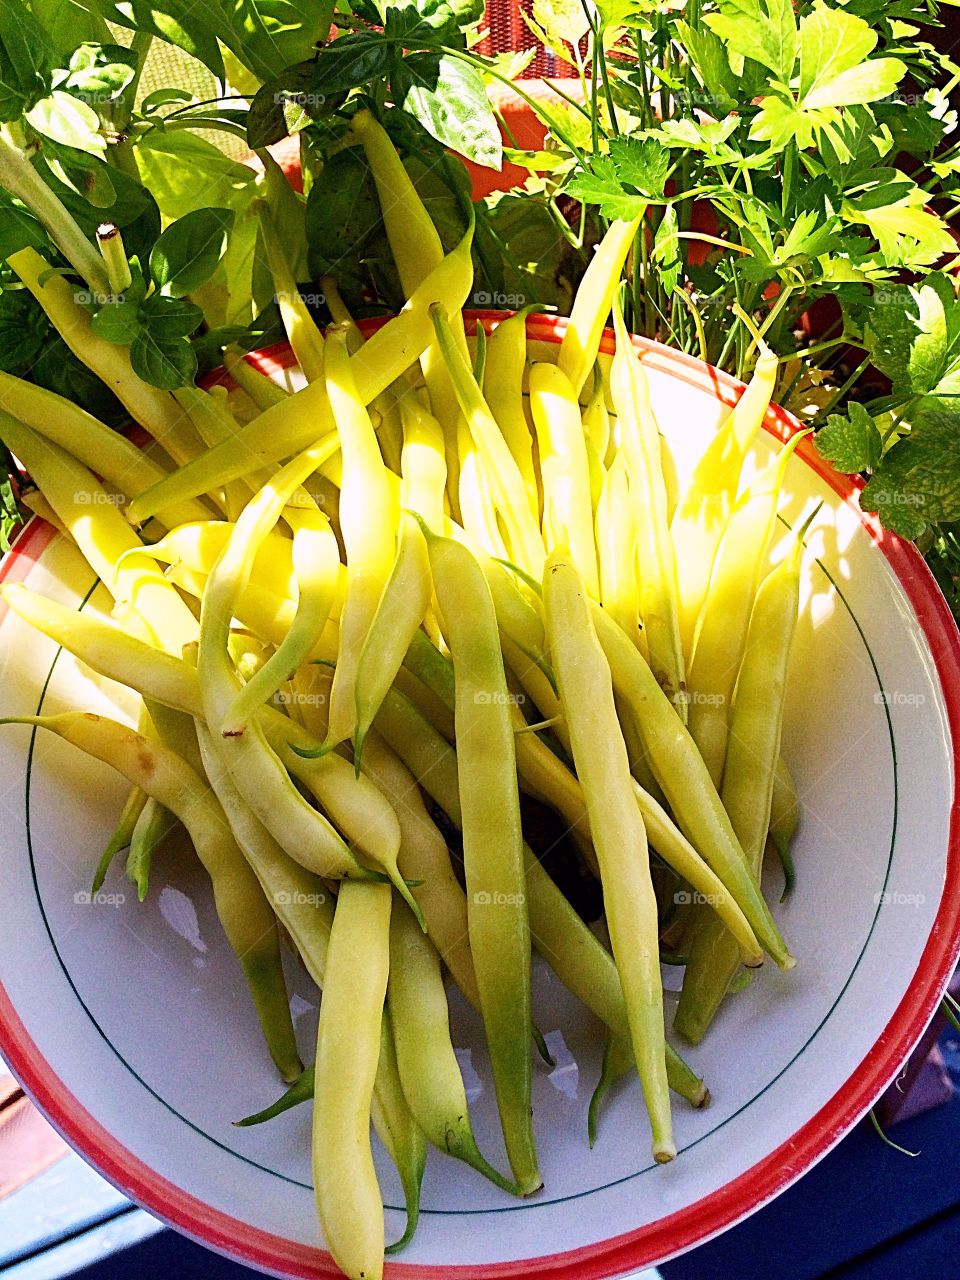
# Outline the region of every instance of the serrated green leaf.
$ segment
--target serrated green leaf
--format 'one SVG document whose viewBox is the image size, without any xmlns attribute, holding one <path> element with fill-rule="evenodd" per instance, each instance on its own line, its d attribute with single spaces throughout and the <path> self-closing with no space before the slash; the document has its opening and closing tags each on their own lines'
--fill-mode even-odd
<svg viewBox="0 0 960 1280">
<path fill-rule="evenodd" d="M 839 9 L 828 9 L 821 3 L 814 6 L 814 11 L 801 19 L 799 30 L 800 71 L 799 96 L 803 102 L 812 94 L 834 81 L 844 72 L 857 67 L 867 59 L 877 43 L 877 34 L 863 19 Z"/>
<path fill-rule="evenodd" d="M 694 27 L 683 21 L 677 21 L 677 30 L 690 55 L 704 88 L 708 101 L 699 101 L 699 95 L 688 105 L 708 109 L 717 116 L 724 115 L 740 104 L 742 86 L 731 70 L 725 47 L 718 35 L 706 27 Z M 681 98 L 687 95 L 687 91 L 681 91 Z"/>
<path fill-rule="evenodd" d="M 669 297 L 677 287 L 682 267 L 676 208 L 673 204 L 667 206 L 655 237 L 653 257 L 660 267 L 661 283 L 664 291 Z"/>
<path fill-rule="evenodd" d="M 797 52 L 797 26 L 790 0 L 720 0 L 718 13 L 704 15 L 703 22 L 736 53 L 761 64 L 782 81 L 788 81 L 792 74 Z"/>
<path fill-rule="evenodd" d="M 941 256 L 955 251 L 956 245 L 947 227 L 939 216 L 922 207 L 926 197 L 919 188 L 894 203 L 879 207 L 866 208 L 862 200 L 842 202 L 840 213 L 845 220 L 866 225 L 875 236 L 886 265 L 892 267 L 904 266 L 917 267 L 934 264 Z"/>
<path fill-rule="evenodd" d="M 960 520 L 960 414 L 944 414 L 917 426 L 887 451 L 861 496 L 863 510 L 876 512 L 885 526 L 907 538 L 915 539 L 923 533 L 928 524 Z"/>
<path fill-rule="evenodd" d="M 667 173 L 670 166 L 670 152 L 653 138 L 621 137 L 610 139 L 609 153 L 620 181 L 637 188 L 643 195 L 655 199 L 663 195 Z"/>
<path fill-rule="evenodd" d="M 631 220 L 643 212 L 648 202 L 644 197 L 624 191 L 610 157 L 598 156 L 593 158 L 593 171 L 579 171 L 568 183 L 565 192 L 584 203 L 598 205 L 603 216 L 612 219 Z"/>
<path fill-rule="evenodd" d="M 817 85 L 802 99 L 805 110 L 814 110 L 827 107 L 841 107 L 871 103 L 891 94 L 905 74 L 907 69 L 905 63 L 895 58 L 878 58 L 846 70 L 833 79 Z"/>
<path fill-rule="evenodd" d="M 838 471 L 850 474 L 874 469 L 879 463 L 882 451 L 882 439 L 874 420 L 862 405 L 857 402 L 850 402 L 849 417 L 834 414 L 829 416 L 826 424 L 815 437 L 816 447 L 821 456 L 832 462 Z"/>
</svg>

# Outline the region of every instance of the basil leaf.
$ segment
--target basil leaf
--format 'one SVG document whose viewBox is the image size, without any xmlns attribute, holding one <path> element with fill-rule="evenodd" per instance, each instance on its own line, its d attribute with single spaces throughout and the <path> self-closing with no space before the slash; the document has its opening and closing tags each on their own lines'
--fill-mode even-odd
<svg viewBox="0 0 960 1280">
<path fill-rule="evenodd" d="M 84 0 L 83 6 L 119 27 L 149 33 L 184 50 L 204 64 L 221 81 L 225 76 L 223 61 L 217 37 L 224 33 L 228 24 L 218 0 L 207 0 L 201 5 L 192 0 L 163 0 L 162 5 L 153 0 Z"/>
<path fill-rule="evenodd" d="M 51 75 L 55 58 L 53 48 L 45 31 L 23 0 L 0 0 L 0 121 L 16 120 L 37 101 L 49 93 L 52 82 Z"/>
<path fill-rule="evenodd" d="M 247 142 L 251 149 L 257 149 L 275 144 L 284 138 L 301 130 L 310 123 L 312 111 L 324 106 L 327 100 L 326 95 L 318 93 L 314 86 L 314 64 L 312 60 L 287 68 L 281 75 L 269 81 L 259 89 L 251 103 L 246 123 Z"/>
<path fill-rule="evenodd" d="M 165 344 L 187 337 L 199 327 L 203 320 L 203 313 L 197 305 L 183 298 L 174 298 L 154 293 L 144 300 L 139 309 L 140 323 L 158 343 Z"/>
<path fill-rule="evenodd" d="M 133 369 L 143 380 L 160 389 L 173 390 L 189 384 L 194 378 L 197 368 L 197 358 L 189 342 L 184 339 L 171 342 L 159 342 L 149 330 L 141 329 L 130 346 L 130 355 Z"/>
<path fill-rule="evenodd" d="M 348 92 L 388 73 L 396 57 L 394 46 L 375 34 L 368 32 L 358 32 L 339 37 L 319 50 L 315 63 L 311 92 L 325 97 Z"/>
<path fill-rule="evenodd" d="M 91 319 L 91 327 L 94 334 L 101 339 L 120 345 L 128 345 L 133 342 L 140 328 L 137 303 L 133 301 L 106 302 L 97 309 Z"/>
<path fill-rule="evenodd" d="M 139 64 L 136 53 L 120 45 L 84 43 L 75 50 L 69 60 L 69 74 L 60 86 L 68 92 L 92 104 L 106 104 L 118 96 L 134 78 Z"/>
<path fill-rule="evenodd" d="M 106 142 L 100 131 L 100 118 L 90 105 L 81 99 L 61 90 L 55 90 L 37 103 L 26 114 L 26 120 L 37 132 L 62 145 L 95 155 L 102 155 L 106 150 Z"/>
<path fill-rule="evenodd" d="M 403 59 L 393 77 L 394 90 L 404 110 L 411 114 L 436 140 L 478 165 L 499 170 L 502 165 L 502 142 L 499 128 L 488 99 L 482 78 L 476 70 L 456 58 L 416 52 Z"/>
<path fill-rule="evenodd" d="M 150 273 L 156 284 L 167 294 L 179 296 L 189 293 L 207 281 L 216 270 L 227 248 L 229 232 L 233 227 L 235 216 L 233 211 L 225 208 L 204 208 L 188 213 L 170 225 L 159 237 L 151 252 L 149 262 Z"/>
</svg>

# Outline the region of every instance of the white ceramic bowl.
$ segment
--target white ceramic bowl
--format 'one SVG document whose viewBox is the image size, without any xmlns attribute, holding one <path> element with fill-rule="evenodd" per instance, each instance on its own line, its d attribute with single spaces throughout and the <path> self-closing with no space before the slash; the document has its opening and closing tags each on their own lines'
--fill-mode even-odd
<svg viewBox="0 0 960 1280">
<path fill-rule="evenodd" d="M 855 485 L 833 473 L 805 442 L 790 466 L 781 514 L 785 528 L 822 500 L 811 534 L 783 747 L 803 800 L 795 895 L 776 912 L 799 963 L 790 975 L 766 966 L 748 990 L 727 1002 L 706 1042 L 688 1055 L 713 1090 L 709 1110 L 675 1107 L 679 1159 L 654 1167 L 637 1085 L 624 1086 L 609 1103 L 594 1150 L 586 1142 L 586 1109 L 598 1070 L 598 1027 L 541 966 L 535 970 L 535 1008 L 559 1066 L 536 1069 L 535 1119 L 546 1189 L 528 1202 L 511 1201 L 464 1167 L 431 1152 L 417 1240 L 386 1272 L 400 1280 L 482 1280 L 520 1276 L 609 1277 L 665 1259 L 728 1227 L 786 1187 L 836 1142 L 892 1079 L 932 1014 L 956 960 L 960 890 L 954 787 L 960 704 L 958 631 L 920 556 L 859 512 Z M 49 735 L 13 726 L 2 731 L 4 838 L 0 860 L 0 1050 L 31 1095 L 74 1147 L 119 1188 L 177 1229 L 246 1263 L 283 1276 L 336 1276 L 322 1247 L 313 1207 L 306 1108 L 257 1129 L 237 1130 L 231 1122 L 273 1099 L 279 1086 L 262 1049 L 238 968 L 217 927 L 208 891 L 189 859 L 170 857 L 156 861 L 150 898 L 140 906 L 117 868 L 98 903 L 83 898 L 126 789 L 117 776 Z M 3 713 L 131 707 L 127 693 L 90 673 L 8 613 L 0 625 Z M 656 406 L 682 480 L 741 386 L 726 376 L 649 342 L 640 342 Z M 78 553 L 41 521 L 33 521 L 0 567 L 1 574 L 78 608 L 105 610 L 109 605 Z M 454 1028 L 482 1148 L 501 1158 L 493 1098 L 477 1018 L 457 1004 Z M 296 1023 L 309 1057 L 317 998 L 291 966 Z M 773 409 L 755 452 L 761 462 L 798 424 Z M 400 1188 L 385 1159 L 380 1162 L 390 1235 L 401 1230 Z M 537 359 L 554 355 L 562 321 L 530 318 Z M 273 350 L 257 358 L 272 377 L 289 379 L 289 354 Z"/>
</svg>

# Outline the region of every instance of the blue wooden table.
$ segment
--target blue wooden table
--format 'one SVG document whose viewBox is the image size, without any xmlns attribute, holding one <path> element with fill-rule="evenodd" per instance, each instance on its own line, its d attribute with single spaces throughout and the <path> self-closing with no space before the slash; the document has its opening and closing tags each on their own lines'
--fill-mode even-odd
<svg viewBox="0 0 960 1280">
<path fill-rule="evenodd" d="M 960 1245 L 960 1094 L 946 1105 L 895 1126 L 896 1141 L 919 1154 L 914 1160 L 885 1147 L 869 1125 L 861 1125 L 796 1186 L 734 1230 L 660 1268 L 663 1280 L 872 1280 L 910 1280 L 914 1277 L 951 1274 Z M 254 1280 L 254 1272 L 221 1259 L 167 1229 L 128 1202 L 72 1154 L 0 1204 L 0 1271 L 4 1280 L 171 1280 Z M 941 1044 L 952 1077 L 960 1085 L 960 1042 L 951 1034 Z"/>
</svg>

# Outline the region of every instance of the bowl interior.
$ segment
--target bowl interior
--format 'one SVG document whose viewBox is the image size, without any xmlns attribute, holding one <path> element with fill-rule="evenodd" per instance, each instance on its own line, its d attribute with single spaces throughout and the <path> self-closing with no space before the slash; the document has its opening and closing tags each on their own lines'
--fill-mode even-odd
<svg viewBox="0 0 960 1280">
<path fill-rule="evenodd" d="M 487 1265 L 512 1263 L 497 1275 L 531 1274 L 530 1260 L 577 1250 L 575 1275 L 609 1275 L 662 1257 L 757 1206 L 772 1184 L 750 1174 L 817 1117 L 819 1154 L 853 1117 L 836 1109 L 836 1097 L 869 1059 L 875 1093 L 897 1071 L 896 1055 L 877 1061 L 875 1045 L 907 993 L 938 917 L 945 883 L 953 787 L 953 749 L 945 699 L 929 642 L 907 593 L 854 509 L 800 456 L 788 469 L 778 542 L 817 501 L 824 502 L 809 535 L 783 749 L 801 795 L 802 823 L 795 845 L 797 891 L 775 912 L 799 962 L 789 976 L 765 965 L 745 991 L 728 1000 L 703 1046 L 683 1051 L 711 1087 L 713 1105 L 701 1112 L 675 1105 L 679 1158 L 668 1167 L 653 1166 L 638 1085 L 627 1083 L 609 1101 L 593 1151 L 586 1144 L 586 1111 L 599 1069 L 603 1033 L 540 962 L 535 969 L 535 1013 L 557 1065 L 535 1067 L 535 1116 L 546 1189 L 528 1202 L 512 1202 L 469 1170 L 431 1151 L 423 1191 L 423 1221 L 414 1244 L 393 1266 L 463 1267 L 478 1276 Z M 85 892 L 126 790 L 117 776 L 52 737 L 16 727 L 4 730 L 6 824 L 0 902 L 0 1047 L 81 1151 L 158 1213 L 213 1244 L 283 1274 L 326 1274 L 310 1186 L 309 1115 L 303 1108 L 257 1129 L 235 1129 L 233 1121 L 273 1100 L 279 1086 L 261 1048 L 239 971 L 219 931 L 202 873 L 173 846 L 155 860 L 151 896 L 139 905 L 117 866 L 96 902 Z M 92 675 L 8 613 L 0 628 L 5 712 L 29 713 L 74 707 L 131 713 L 124 690 Z M 724 413 L 729 386 L 712 386 L 693 367 L 651 350 L 647 359 L 655 408 L 681 485 Z M 84 610 L 108 612 L 110 603 L 75 550 L 35 525 L 6 568 L 35 589 Z M 479 1019 L 455 999 L 453 1029 L 481 1148 L 504 1164 Z M 318 998 L 301 971 L 289 965 L 293 1007 L 305 1057 L 311 1059 Z M 378 1153 L 390 1237 L 402 1229 L 400 1186 L 388 1160 Z M 750 465 L 763 464 L 779 444 L 773 433 L 761 432 Z M 744 1188 L 716 1220 L 707 1209 L 730 1183 Z M 537 340 L 534 358 L 555 359 L 555 341 Z M 631 1236 L 629 1262 L 606 1242 Z M 779 874 L 770 869 L 769 896 L 779 897 Z M 678 971 L 663 970 L 668 990 L 678 987 Z M 803 1170 L 783 1165 L 777 1184 Z M 946 966 L 954 941 L 946 939 L 939 960 Z M 294 377 L 275 359 L 273 376 Z M 699 1213 L 700 1227 L 678 1226 Z"/>
</svg>

